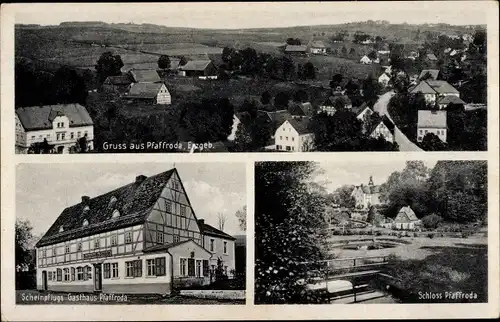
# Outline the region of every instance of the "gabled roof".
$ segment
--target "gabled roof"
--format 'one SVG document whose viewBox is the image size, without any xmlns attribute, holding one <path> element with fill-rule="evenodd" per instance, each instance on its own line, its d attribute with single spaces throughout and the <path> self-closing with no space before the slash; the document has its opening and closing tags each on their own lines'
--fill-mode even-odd
<svg viewBox="0 0 500 322">
<path fill-rule="evenodd" d="M 271 122 L 275 122 L 279 125 L 281 125 L 285 120 L 293 118 L 292 117 L 292 116 L 288 110 L 279 110 L 275 112 L 272 112 L 259 110 L 258 113 L 260 117 L 264 117 L 267 121 Z"/>
<path fill-rule="evenodd" d="M 104 194 L 95 197 L 64 209 L 60 215 L 45 234 L 36 245 L 38 247 L 53 244 L 120 228 L 127 227 L 142 223 L 148 215 L 160 196 L 166 184 L 176 169 L 172 169 L 165 172 L 146 178 L 141 182 L 135 181 L 131 183 Z M 112 218 L 112 213 L 116 208 L 122 216 L 116 218 Z M 117 199 L 114 205 L 110 207 L 110 201 L 113 196 Z M 85 219 L 90 223 L 85 228 L 82 224 Z M 59 232 L 60 226 L 64 226 L 64 232 Z M 88 211 L 84 212 L 85 205 L 89 207 Z"/>
<path fill-rule="evenodd" d="M 409 206 L 404 206 L 406 207 L 402 207 L 400 210 L 397 217 L 396 218 L 400 215 L 399 214 L 405 214 L 409 221 L 417 221 L 419 220 L 415 213 L 414 212 Z M 398 222 L 400 221 L 399 219 Z"/>
<path fill-rule="evenodd" d="M 305 134 L 312 133 L 312 131 L 308 129 L 309 123 L 310 123 L 310 119 L 308 117 L 304 117 L 300 119 L 293 118 L 286 120 L 285 119 L 285 123 L 287 120 L 293 128 L 297 131 L 299 135 L 303 135 Z M 281 126 L 284 122 L 280 125 Z"/>
<path fill-rule="evenodd" d="M 446 117 L 447 115 L 446 111 L 424 110 L 418 110 L 418 128 L 442 128 L 447 129 L 447 121 Z"/>
<path fill-rule="evenodd" d="M 322 105 L 325 106 L 331 106 L 336 107 L 337 104 L 341 104 L 345 107 L 353 104 L 347 95 L 334 95 L 336 96 L 332 96 L 328 97 Z"/>
<path fill-rule="evenodd" d="M 386 115 L 384 115 L 379 122 L 371 124 L 371 127 L 372 128 L 368 129 L 368 133 L 372 134 L 374 130 L 382 123 L 386 126 L 391 133 L 394 134 L 395 125 L 390 121 Z"/>
<path fill-rule="evenodd" d="M 28 131 L 48 129 L 52 129 L 52 122 L 56 116 L 67 116 L 70 122 L 69 127 L 89 126 L 94 124 L 88 112 L 85 107 L 79 104 L 59 104 L 57 105 L 48 105 L 16 108 L 16 113 L 25 130 Z"/>
<path fill-rule="evenodd" d="M 203 71 L 212 63 L 211 60 L 190 60 L 183 66 L 179 67 L 180 70 L 187 71 Z"/>
<path fill-rule="evenodd" d="M 129 85 L 133 82 L 132 81 L 129 76 L 130 75 L 121 75 L 117 76 L 108 76 L 104 82 L 104 84 L 121 85 Z"/>
<path fill-rule="evenodd" d="M 437 57 L 434 55 L 436 54 L 430 53 L 426 55 L 427 59 L 432 60 L 437 60 Z"/>
<path fill-rule="evenodd" d="M 161 82 L 161 80 L 156 70 L 130 70 L 129 72 L 134 82 L 141 83 L 152 83 Z"/>
<path fill-rule="evenodd" d="M 289 105 L 288 110 L 292 116 L 311 116 L 313 113 L 313 108 L 310 102 L 301 103 L 295 102 L 291 102 Z"/>
<path fill-rule="evenodd" d="M 441 80 L 426 80 L 425 82 L 434 90 L 438 93 L 441 94 L 451 94 L 451 93 L 455 94 L 459 94 L 459 91 L 452 86 L 452 85 L 445 81 Z"/>
<path fill-rule="evenodd" d="M 319 40 L 315 41 L 311 41 L 309 45 L 310 47 L 315 48 L 326 48 L 326 46 L 324 42 Z"/>
<path fill-rule="evenodd" d="M 435 69 L 423 69 L 418 77 L 419 81 L 420 80 L 426 75 L 429 74 L 430 76 L 429 80 L 437 80 L 438 76 L 440 71 Z"/>
<path fill-rule="evenodd" d="M 436 94 L 436 91 L 425 81 L 420 81 L 417 85 L 408 89 L 410 93 L 414 94 L 418 93 L 429 94 Z"/>
<path fill-rule="evenodd" d="M 159 91 L 164 84 L 162 83 L 135 83 L 137 84 L 133 84 L 128 93 L 127 97 L 132 98 L 141 98 L 148 99 L 155 98 L 157 95 Z"/>
<path fill-rule="evenodd" d="M 361 189 L 361 191 L 365 194 L 371 194 L 380 193 L 381 189 L 380 190 L 380 186 L 376 185 L 363 185 L 359 186 L 356 186 L 356 189 Z"/>
<path fill-rule="evenodd" d="M 307 48 L 307 46 L 303 45 L 287 45 L 285 48 L 285 52 L 306 52 Z"/>
<path fill-rule="evenodd" d="M 454 104 L 460 104 L 465 105 L 466 103 L 460 98 L 456 96 L 452 95 L 448 95 L 438 100 L 437 104 L 449 104 L 451 103 Z"/>
<path fill-rule="evenodd" d="M 373 112 L 370 107 L 369 108 L 367 104 L 365 101 L 362 105 L 353 107 L 351 109 L 352 112 L 356 114 L 356 116 L 358 116 L 367 109 L 368 109 Z"/>
<path fill-rule="evenodd" d="M 237 239 L 220 230 L 214 227 L 203 222 L 204 223 L 199 222 L 201 231 L 204 235 L 212 236 L 231 240 Z"/>
</svg>

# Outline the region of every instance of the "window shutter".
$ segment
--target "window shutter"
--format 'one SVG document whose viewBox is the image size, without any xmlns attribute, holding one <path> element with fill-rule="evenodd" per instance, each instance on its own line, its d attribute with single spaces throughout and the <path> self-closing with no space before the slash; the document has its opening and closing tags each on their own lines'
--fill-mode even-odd
<svg viewBox="0 0 500 322">
<path fill-rule="evenodd" d="M 164 257 L 158 257 L 160 258 L 155 258 L 155 264 L 156 276 L 165 276 L 166 274 L 166 258 Z"/>
<path fill-rule="evenodd" d="M 189 258 L 188 261 L 188 276 L 195 276 L 195 260 L 193 258 Z"/>
<path fill-rule="evenodd" d="M 209 276 L 209 261 L 207 260 L 203 260 L 203 276 Z"/>
</svg>

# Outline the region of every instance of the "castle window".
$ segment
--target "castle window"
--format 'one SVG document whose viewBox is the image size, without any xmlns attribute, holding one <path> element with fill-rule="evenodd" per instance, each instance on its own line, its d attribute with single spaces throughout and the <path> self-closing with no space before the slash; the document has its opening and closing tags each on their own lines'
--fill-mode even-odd
<svg viewBox="0 0 500 322">
<path fill-rule="evenodd" d="M 84 227 L 89 225 L 89 223 L 87 219 L 84 219 L 83 224 L 82 224 Z"/>
</svg>

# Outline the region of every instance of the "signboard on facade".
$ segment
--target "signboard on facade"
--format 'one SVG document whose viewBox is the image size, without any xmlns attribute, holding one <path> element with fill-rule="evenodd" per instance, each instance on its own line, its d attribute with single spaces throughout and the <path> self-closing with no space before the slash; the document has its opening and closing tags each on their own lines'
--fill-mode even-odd
<svg viewBox="0 0 500 322">
<path fill-rule="evenodd" d="M 89 253 L 83 254 L 83 259 L 91 259 L 103 257 L 107 257 L 112 256 L 112 251 L 110 250 L 106 250 L 97 252 L 91 253 Z"/>
</svg>

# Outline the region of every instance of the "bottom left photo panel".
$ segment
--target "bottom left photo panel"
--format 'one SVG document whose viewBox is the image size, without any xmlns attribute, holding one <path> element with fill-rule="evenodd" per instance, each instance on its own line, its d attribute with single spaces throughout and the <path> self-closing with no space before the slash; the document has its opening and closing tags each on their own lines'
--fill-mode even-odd
<svg viewBox="0 0 500 322">
<path fill-rule="evenodd" d="M 246 270 L 246 163 L 187 163 L 74 163 L 70 164 L 52 163 L 23 163 L 16 166 L 15 281 L 16 304 L 245 304 Z"/>
</svg>

